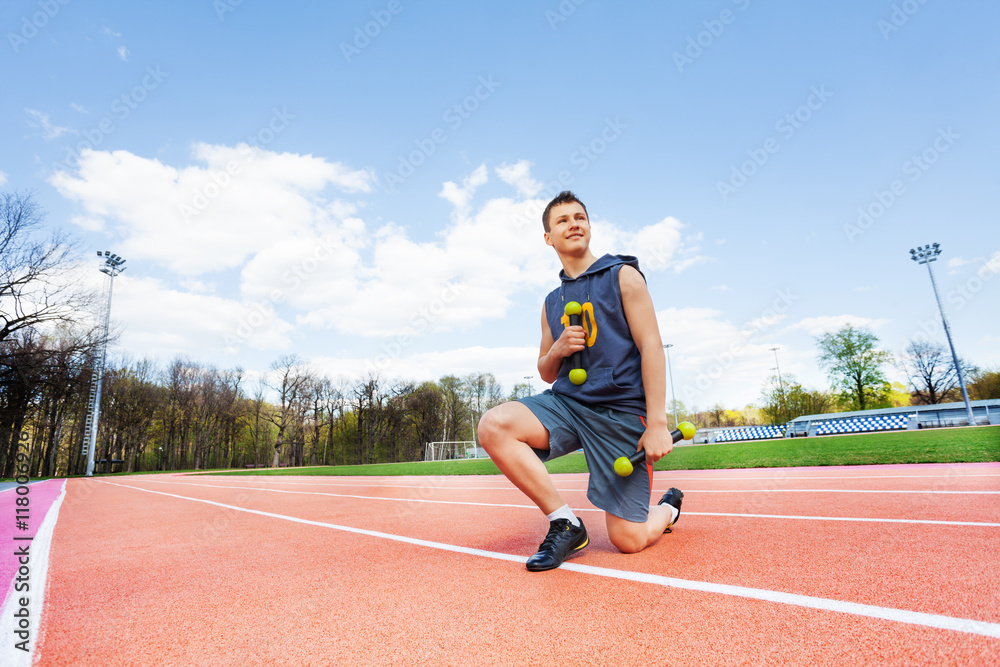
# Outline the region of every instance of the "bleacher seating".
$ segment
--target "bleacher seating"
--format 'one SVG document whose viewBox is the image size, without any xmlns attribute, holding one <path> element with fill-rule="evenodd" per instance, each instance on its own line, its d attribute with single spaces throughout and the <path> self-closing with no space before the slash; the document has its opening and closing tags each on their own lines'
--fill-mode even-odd
<svg viewBox="0 0 1000 667">
<path fill-rule="evenodd" d="M 903 414 L 886 415 L 867 417 L 823 421 L 817 425 L 816 435 L 821 435 L 902 429 L 906 429 L 909 415 Z"/>
<path fill-rule="evenodd" d="M 784 436 L 785 428 L 782 426 L 755 426 L 751 427 L 743 427 L 724 431 L 717 433 L 715 440 L 717 442 L 779 438 Z"/>
</svg>

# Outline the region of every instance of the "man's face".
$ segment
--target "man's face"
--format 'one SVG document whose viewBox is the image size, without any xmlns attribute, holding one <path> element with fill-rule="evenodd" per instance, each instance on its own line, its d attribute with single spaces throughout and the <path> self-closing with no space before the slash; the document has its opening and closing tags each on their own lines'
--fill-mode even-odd
<svg viewBox="0 0 1000 667">
<path fill-rule="evenodd" d="M 554 206 L 550 211 L 549 223 L 550 231 L 544 234 L 546 243 L 554 248 L 561 254 L 576 254 L 580 252 L 586 252 L 589 246 L 591 230 L 587 214 L 583 206 L 576 201 Z"/>
</svg>

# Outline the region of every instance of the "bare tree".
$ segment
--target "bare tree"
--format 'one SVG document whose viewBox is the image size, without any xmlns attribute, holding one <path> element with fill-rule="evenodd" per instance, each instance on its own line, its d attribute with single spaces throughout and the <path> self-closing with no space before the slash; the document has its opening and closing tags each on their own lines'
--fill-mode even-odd
<svg viewBox="0 0 1000 667">
<path fill-rule="evenodd" d="M 959 388 L 958 376 L 952 356 L 941 343 L 920 342 L 914 341 L 906 349 L 902 364 L 915 396 L 919 404 L 936 404 L 955 399 Z M 977 370 L 959 359 L 963 372 L 970 376 Z"/>
<path fill-rule="evenodd" d="M 413 428 L 413 449 L 410 453 L 409 460 L 422 460 L 424 444 L 438 440 L 442 431 L 443 423 L 443 397 L 440 389 L 435 382 L 425 382 L 408 394 L 406 409 Z"/>
<path fill-rule="evenodd" d="M 62 277 L 73 264 L 73 249 L 66 235 L 55 230 L 46 240 L 38 240 L 36 232 L 42 225 L 44 214 L 30 193 L 0 193 L 0 341 L 20 330 L 49 322 L 74 322 L 82 314 L 88 312 L 95 296 Z"/>
<path fill-rule="evenodd" d="M 466 376 L 461 385 L 464 390 L 467 408 L 472 424 L 478 424 L 480 418 L 486 411 L 502 402 L 502 389 L 494 376 L 490 373 L 477 372 Z M 472 428 L 473 441 L 476 441 L 476 429 Z"/>
<path fill-rule="evenodd" d="M 294 438 L 288 438 L 289 435 L 300 435 L 302 423 L 304 419 L 304 402 L 309 384 L 313 376 L 300 359 L 295 355 L 285 355 L 274 362 L 270 368 L 272 375 L 270 388 L 276 392 L 280 401 L 277 412 L 268 415 L 269 420 L 277 426 L 278 432 L 274 447 L 272 467 L 279 467 L 281 450 L 287 439 L 291 439 L 293 446 L 293 457 L 296 463 L 301 465 L 301 451 L 299 451 L 299 441 Z"/>
<path fill-rule="evenodd" d="M 315 376 L 311 379 L 306 389 L 306 393 L 310 417 L 311 432 L 310 465 L 316 466 L 321 458 L 325 461 L 325 454 L 320 458 L 319 453 L 321 448 L 323 428 L 327 421 L 328 416 L 332 420 L 333 405 L 331 403 L 331 396 L 333 389 L 331 381 L 326 377 Z"/>
<path fill-rule="evenodd" d="M 454 376 L 444 376 L 438 383 L 442 393 L 443 403 L 443 424 L 441 441 L 456 441 L 461 440 L 471 432 L 472 423 L 469 419 L 469 409 L 463 398 L 464 389 L 462 380 Z"/>
</svg>

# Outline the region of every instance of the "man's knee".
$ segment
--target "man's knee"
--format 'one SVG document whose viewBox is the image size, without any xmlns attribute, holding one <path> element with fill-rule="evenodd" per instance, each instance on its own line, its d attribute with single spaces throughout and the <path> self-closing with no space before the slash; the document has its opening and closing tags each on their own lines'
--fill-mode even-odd
<svg viewBox="0 0 1000 667">
<path fill-rule="evenodd" d="M 611 543 L 621 552 L 629 554 L 641 552 L 647 545 L 647 534 L 645 524 L 629 522 L 622 520 L 608 521 L 608 532 Z"/>
<path fill-rule="evenodd" d="M 504 431 L 506 427 L 505 421 L 499 411 L 498 406 L 491 409 L 482 415 L 478 424 L 478 435 L 480 444 L 485 448 L 488 449 Z"/>
</svg>

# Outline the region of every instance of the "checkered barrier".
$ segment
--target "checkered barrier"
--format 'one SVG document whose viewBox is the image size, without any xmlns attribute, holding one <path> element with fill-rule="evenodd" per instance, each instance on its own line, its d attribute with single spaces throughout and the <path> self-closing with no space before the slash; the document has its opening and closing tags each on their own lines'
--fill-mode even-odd
<svg viewBox="0 0 1000 667">
<path fill-rule="evenodd" d="M 819 424 L 816 431 L 817 435 L 889 430 L 906 429 L 909 415 L 901 414 L 902 415 L 878 416 L 824 421 Z"/>
<path fill-rule="evenodd" d="M 721 432 L 716 435 L 716 442 L 779 438 L 784 436 L 785 427 L 781 426 L 756 426 L 754 427 L 744 427 Z"/>
</svg>

